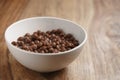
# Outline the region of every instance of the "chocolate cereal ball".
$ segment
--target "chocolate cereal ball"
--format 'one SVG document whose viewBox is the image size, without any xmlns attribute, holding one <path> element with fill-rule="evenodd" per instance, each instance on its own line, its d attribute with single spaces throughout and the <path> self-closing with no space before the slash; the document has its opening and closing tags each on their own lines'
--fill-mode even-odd
<svg viewBox="0 0 120 80">
<path fill-rule="evenodd" d="M 73 35 L 69 33 L 70 34 L 66 34 L 62 29 L 54 29 L 50 31 L 43 32 L 39 30 L 35 32 L 32 33 L 34 34 L 27 33 L 23 36 L 21 36 L 16 40 L 18 41 L 14 41 L 10 44 L 12 44 L 17 47 L 24 50 L 33 52 L 38 53 L 54 53 L 63 52 L 71 49 L 79 45 L 79 42 L 75 39 Z"/>
</svg>

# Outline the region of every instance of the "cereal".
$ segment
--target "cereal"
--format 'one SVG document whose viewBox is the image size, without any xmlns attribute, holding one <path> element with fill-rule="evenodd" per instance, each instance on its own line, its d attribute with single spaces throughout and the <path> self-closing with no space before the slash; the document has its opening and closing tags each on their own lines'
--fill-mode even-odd
<svg viewBox="0 0 120 80">
<path fill-rule="evenodd" d="M 39 30 L 33 33 L 34 34 L 26 33 L 25 35 L 18 38 L 17 41 L 14 41 L 10 44 L 14 44 L 13 45 L 18 47 L 19 48 L 24 50 L 33 52 L 38 53 L 54 53 L 63 52 L 71 49 L 79 45 L 79 42 L 75 39 L 73 35 L 69 33 L 70 34 L 65 34 L 63 30 L 61 29 L 54 29 L 50 31 L 43 32 Z"/>
</svg>

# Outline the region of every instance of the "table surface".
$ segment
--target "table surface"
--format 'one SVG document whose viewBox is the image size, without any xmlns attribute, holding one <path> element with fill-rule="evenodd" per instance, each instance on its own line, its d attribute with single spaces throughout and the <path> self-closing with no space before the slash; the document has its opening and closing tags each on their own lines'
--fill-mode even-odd
<svg viewBox="0 0 120 80">
<path fill-rule="evenodd" d="M 120 0 L 0 0 L 0 80 L 120 80 Z M 16 61 L 7 48 L 4 38 L 4 33 L 7 27 L 14 22 L 21 19 L 30 17 L 34 17 L 35 16 L 50 16 L 63 18 L 71 20 L 80 24 L 87 30 L 88 35 L 88 39 L 84 47 L 84 48 L 77 59 L 65 69 L 59 71 L 48 73 L 42 73 L 33 71 L 28 69 L 24 67 Z"/>
</svg>

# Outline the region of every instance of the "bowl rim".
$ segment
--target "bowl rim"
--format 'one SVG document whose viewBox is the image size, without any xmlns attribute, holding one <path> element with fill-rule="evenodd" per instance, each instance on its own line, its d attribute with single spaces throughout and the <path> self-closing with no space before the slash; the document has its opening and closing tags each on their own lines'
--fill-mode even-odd
<svg viewBox="0 0 120 80">
<path fill-rule="evenodd" d="M 85 29 L 79 24 L 76 23 L 76 22 L 66 19 L 55 17 L 31 17 L 29 18 L 25 18 L 17 21 L 13 23 L 9 26 L 8 27 L 5 31 L 5 36 L 6 43 L 7 43 L 12 47 L 17 50 L 21 51 L 21 52 L 26 54 L 27 52 L 27 54 L 40 55 L 59 55 L 68 53 L 77 49 L 83 46 L 85 43 L 87 39 L 87 33 Z M 62 52 L 54 53 L 37 53 L 29 51 L 23 50 L 17 47 L 12 45 L 8 40 L 7 42 L 7 38 L 6 37 L 7 37 L 6 33 L 9 29 L 13 27 L 13 25 L 23 22 L 27 20 L 34 19 L 38 19 L 36 18 L 45 19 L 53 19 L 60 20 L 64 21 L 69 22 L 78 26 L 78 28 L 82 29 L 83 33 L 84 31 L 85 36 L 83 41 L 77 46 L 72 49 Z"/>
</svg>

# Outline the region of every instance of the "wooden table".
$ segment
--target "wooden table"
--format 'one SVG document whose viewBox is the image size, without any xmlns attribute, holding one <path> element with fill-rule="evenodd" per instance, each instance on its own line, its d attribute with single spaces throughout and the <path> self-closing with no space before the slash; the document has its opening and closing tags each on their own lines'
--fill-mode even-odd
<svg viewBox="0 0 120 80">
<path fill-rule="evenodd" d="M 120 0 L 0 0 L 0 80 L 120 80 Z M 88 39 L 86 44 L 84 48 L 77 59 L 71 64 L 66 68 L 62 70 L 50 73 L 41 73 L 30 70 L 24 67 L 15 60 L 8 50 L 4 39 L 4 33 L 7 27 L 14 22 L 21 19 L 30 17 L 34 17 L 35 16 L 51 16 L 63 18 L 71 20 L 77 22 L 77 23 L 82 25 L 87 31 L 88 35 Z"/>
</svg>

